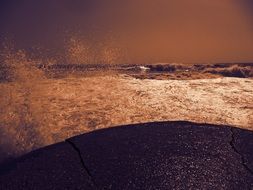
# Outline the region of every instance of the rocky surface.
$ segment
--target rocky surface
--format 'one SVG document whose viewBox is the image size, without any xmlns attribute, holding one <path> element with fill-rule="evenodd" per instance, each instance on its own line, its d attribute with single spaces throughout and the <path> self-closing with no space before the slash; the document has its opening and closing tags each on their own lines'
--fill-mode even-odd
<svg viewBox="0 0 253 190">
<path fill-rule="evenodd" d="M 82 163 L 78 154 L 69 143 L 63 142 L 51 146 L 34 151 L 17 159 L 17 160 L 6 163 L 1 164 L 0 169 L 0 189 L 7 190 L 26 190 L 39 189 L 43 190 L 60 189 L 81 189 L 79 190 L 88 189 L 86 190 L 93 189 L 94 185 L 89 175 L 82 166 Z"/>
<path fill-rule="evenodd" d="M 253 169 L 252 165 L 253 161 L 252 147 L 253 141 L 253 132 L 241 129 L 224 126 L 219 126 L 186 122 L 161 122 L 159 123 L 150 123 L 133 125 L 100 130 L 75 137 L 58 144 L 37 150 L 17 159 L 10 164 L 1 166 L 0 189 L 246 189 L 253 189 Z"/>
</svg>

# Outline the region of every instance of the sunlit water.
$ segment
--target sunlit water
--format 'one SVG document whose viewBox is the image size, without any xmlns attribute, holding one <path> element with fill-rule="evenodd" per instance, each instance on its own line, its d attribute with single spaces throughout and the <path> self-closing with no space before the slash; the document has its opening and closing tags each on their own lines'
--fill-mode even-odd
<svg viewBox="0 0 253 190">
<path fill-rule="evenodd" d="M 0 89 L 1 93 L 0 100 L 0 147 L 4 153 L 4 157 L 15 155 L 20 155 L 33 149 L 61 141 L 69 137 L 98 129 L 125 124 L 156 121 L 179 120 L 186 120 L 205 123 L 233 125 L 239 127 L 253 130 L 253 79 L 226 78 L 194 80 L 152 80 L 148 79 L 142 80 L 133 78 L 125 74 L 105 74 L 85 77 L 67 77 L 59 79 L 40 79 L 35 82 L 33 78 L 29 81 L 18 81 L 6 83 L 0 83 Z"/>
</svg>

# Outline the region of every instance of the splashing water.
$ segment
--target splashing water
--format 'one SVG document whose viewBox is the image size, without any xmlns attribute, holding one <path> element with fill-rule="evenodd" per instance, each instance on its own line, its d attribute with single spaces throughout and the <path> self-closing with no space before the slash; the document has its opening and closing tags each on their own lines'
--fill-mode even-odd
<svg viewBox="0 0 253 190">
<path fill-rule="evenodd" d="M 6 68 L 6 79 L 12 81 L 11 83 L 7 83 L 2 85 L 0 103 L 1 107 L 0 118 L 1 121 L 0 126 L 0 134 L 1 138 L 0 143 L 0 152 L 7 152 L 11 154 L 19 154 L 27 149 L 31 149 L 36 146 L 40 143 L 40 136 L 36 126 L 40 125 L 32 108 L 31 96 L 33 95 L 35 89 L 38 84 L 38 81 L 44 80 L 45 76 L 43 70 L 37 68 L 38 62 L 28 58 L 25 52 L 20 50 L 16 52 L 10 49 L 5 49 L 3 56 L 4 58 L 3 66 Z"/>
<path fill-rule="evenodd" d="M 253 79 L 226 78 L 193 80 L 154 80 L 148 79 L 142 80 L 131 77 L 127 74 L 120 74 L 116 72 L 112 72 L 103 71 L 93 74 L 93 71 L 84 71 L 90 74 L 85 77 L 73 75 L 62 78 L 47 78 L 44 70 L 37 68 L 42 61 L 30 59 L 24 51 L 6 53 L 4 64 L 9 68 L 10 82 L 6 83 L 0 83 L 0 89 L 1 93 L 0 100 L 0 161 L 10 156 L 16 156 L 40 147 L 64 140 L 69 137 L 98 129 L 119 125 L 144 122 L 171 120 L 188 120 L 198 122 L 234 125 L 243 128 L 253 130 Z M 77 50 L 75 48 L 69 51 L 78 58 L 79 55 L 72 52 Z M 79 61 L 84 59 L 81 56 L 80 60 L 74 60 Z"/>
<path fill-rule="evenodd" d="M 75 64 L 112 64 L 129 63 L 129 56 L 126 48 L 122 46 L 119 42 L 116 42 L 116 39 L 110 38 L 110 40 L 106 42 L 93 43 L 86 39 L 85 39 L 78 37 L 70 37 L 65 46 L 66 46 L 66 58 L 68 63 Z"/>
</svg>

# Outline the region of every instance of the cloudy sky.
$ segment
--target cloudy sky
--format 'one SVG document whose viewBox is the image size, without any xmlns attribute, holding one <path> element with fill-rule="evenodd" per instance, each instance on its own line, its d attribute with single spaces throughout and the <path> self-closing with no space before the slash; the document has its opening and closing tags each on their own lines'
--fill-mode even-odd
<svg viewBox="0 0 253 190">
<path fill-rule="evenodd" d="M 51 49 L 59 49 L 62 45 L 67 35 L 78 35 L 94 43 L 107 40 L 113 38 L 120 44 L 124 44 L 132 55 L 141 60 L 145 61 L 152 60 L 156 61 L 181 62 L 253 62 L 253 5 L 252 0 L 35 0 L 0 0 L 0 22 L 1 38 L 6 37 L 13 39 L 17 45 L 23 48 L 34 46 L 41 46 Z"/>
</svg>

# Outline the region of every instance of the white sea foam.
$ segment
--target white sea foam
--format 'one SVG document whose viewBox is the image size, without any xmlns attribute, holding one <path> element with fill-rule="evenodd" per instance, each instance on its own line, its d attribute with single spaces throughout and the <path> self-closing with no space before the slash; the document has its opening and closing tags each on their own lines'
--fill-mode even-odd
<svg viewBox="0 0 253 190">
<path fill-rule="evenodd" d="M 25 88 L 16 82 L 0 84 L 0 90 L 3 96 L 0 97 L 0 103 L 1 107 L 0 116 L 0 125 L 1 139 L 1 147 L 8 147 L 9 154 L 21 154 L 36 148 L 60 141 L 72 136 L 99 129 L 119 125 L 144 122 L 172 120 L 185 120 L 203 123 L 207 123 L 231 125 L 252 130 L 253 122 L 253 79 L 226 78 L 193 80 L 151 80 L 149 79 L 141 80 L 133 78 L 127 75 L 113 74 L 115 75 L 108 75 L 84 77 L 70 77 L 59 79 L 50 79 L 38 80 L 36 84 Z"/>
</svg>

